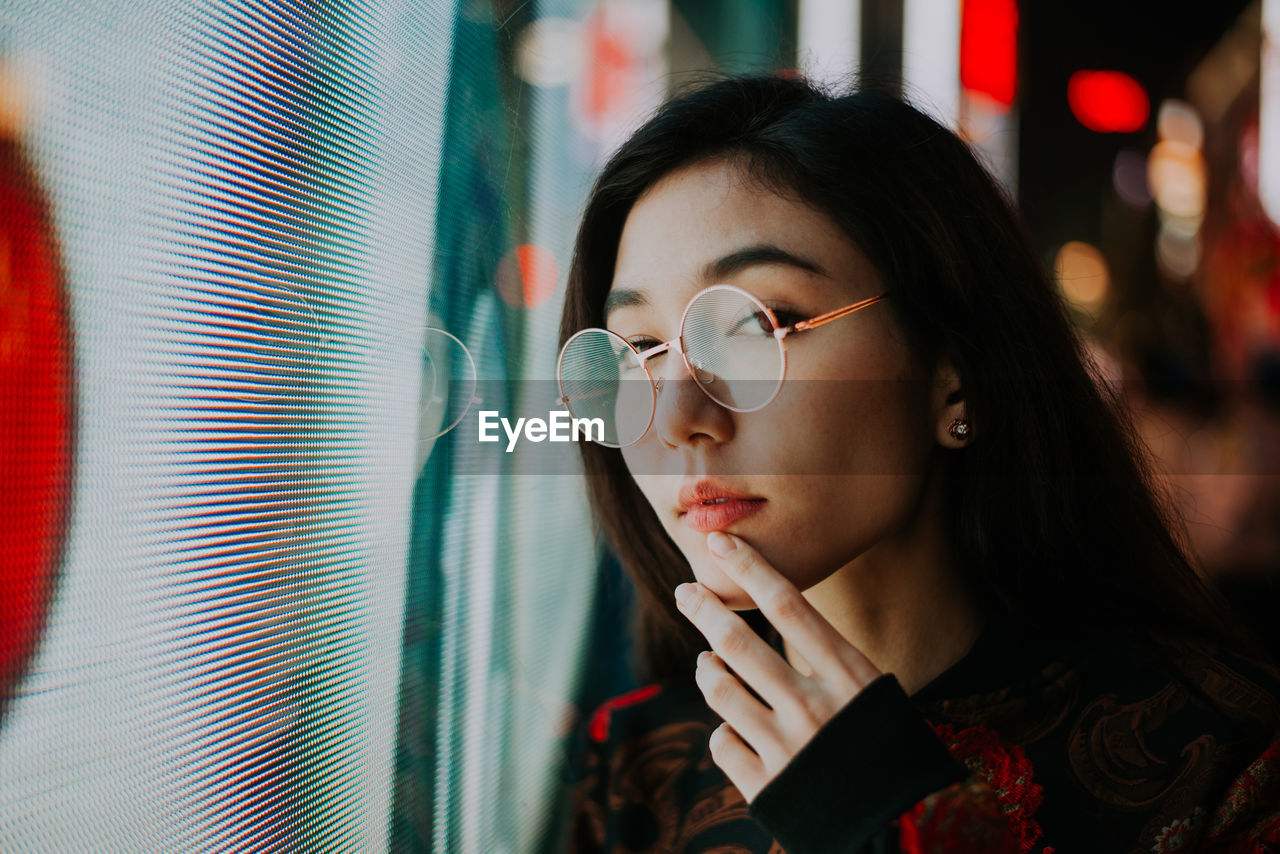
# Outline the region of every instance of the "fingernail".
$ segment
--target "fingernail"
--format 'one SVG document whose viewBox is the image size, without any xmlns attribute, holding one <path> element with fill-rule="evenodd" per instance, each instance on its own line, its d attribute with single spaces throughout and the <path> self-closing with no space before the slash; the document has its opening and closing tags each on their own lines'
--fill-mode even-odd
<svg viewBox="0 0 1280 854">
<path fill-rule="evenodd" d="M 710 533 L 707 539 L 708 548 L 716 555 L 720 557 L 726 557 L 730 553 L 737 548 L 737 538 L 720 531 Z"/>
<path fill-rule="evenodd" d="M 675 598 L 679 604 L 686 604 L 695 596 L 695 590 L 693 585 L 689 583 L 682 583 L 675 588 Z"/>
<path fill-rule="evenodd" d="M 711 652 L 709 651 L 703 651 L 697 656 L 696 663 L 697 666 L 701 666 L 705 664 L 710 660 Z"/>
</svg>

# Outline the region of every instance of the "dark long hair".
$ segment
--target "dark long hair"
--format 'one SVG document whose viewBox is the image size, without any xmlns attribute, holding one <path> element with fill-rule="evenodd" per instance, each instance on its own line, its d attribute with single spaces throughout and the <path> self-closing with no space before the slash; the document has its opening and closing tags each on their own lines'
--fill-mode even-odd
<svg viewBox="0 0 1280 854">
<path fill-rule="evenodd" d="M 1004 609 L 1056 625 L 1099 625 L 1149 636 L 1191 637 L 1252 649 L 1216 592 L 1200 579 L 1175 532 L 1182 530 L 1165 501 L 1157 500 L 1146 457 L 1116 393 L 1097 380 L 1046 271 L 1009 202 L 963 141 L 893 95 L 867 90 L 834 97 L 800 79 L 749 77 L 721 81 L 670 101 L 629 139 L 608 162 L 592 190 L 578 234 L 560 332 L 560 344 L 581 328 L 603 325 L 603 304 L 611 284 L 620 234 L 631 207 L 657 180 L 682 167 L 715 158 L 733 158 L 762 186 L 804 201 L 829 215 L 868 256 L 893 296 L 888 302 L 924 365 L 945 354 L 957 368 L 976 442 L 952 455 L 944 491 L 951 514 L 952 542 L 961 564 Z M 634 580 L 638 594 L 637 637 L 643 674 L 653 679 L 686 672 L 703 641 L 674 608 L 671 591 L 680 582 L 693 580 L 692 571 L 631 477 L 619 451 L 580 442 L 596 521 Z"/>
</svg>

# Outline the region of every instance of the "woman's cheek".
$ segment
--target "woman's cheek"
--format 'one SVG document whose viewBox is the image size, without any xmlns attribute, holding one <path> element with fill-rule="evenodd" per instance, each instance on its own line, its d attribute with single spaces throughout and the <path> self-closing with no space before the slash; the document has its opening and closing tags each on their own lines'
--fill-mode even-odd
<svg viewBox="0 0 1280 854">
<path fill-rule="evenodd" d="M 670 523 L 671 514 L 667 510 L 664 499 L 664 485 L 669 493 L 671 478 L 653 474 L 636 474 L 637 469 L 632 464 L 634 460 L 624 457 L 632 474 L 632 478 L 635 483 L 664 527 L 672 534 Z"/>
</svg>

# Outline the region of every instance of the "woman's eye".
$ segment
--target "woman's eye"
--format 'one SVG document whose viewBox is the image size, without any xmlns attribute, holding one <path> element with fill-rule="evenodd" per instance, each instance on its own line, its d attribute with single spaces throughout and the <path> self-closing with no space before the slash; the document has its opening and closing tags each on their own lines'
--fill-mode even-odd
<svg viewBox="0 0 1280 854">
<path fill-rule="evenodd" d="M 753 313 L 752 317 L 755 323 L 756 328 L 761 332 L 765 334 L 772 334 L 773 328 L 773 322 L 766 313 L 757 311 Z"/>
<path fill-rule="evenodd" d="M 771 307 L 778 323 L 779 327 L 787 327 L 803 319 L 802 315 L 793 311 Z M 767 325 L 767 317 L 765 322 Z"/>
<path fill-rule="evenodd" d="M 761 333 L 767 335 L 772 335 L 775 327 L 768 314 L 762 311 L 755 311 L 741 318 L 730 330 L 730 334 L 750 334 Z M 795 312 L 770 306 L 779 327 L 785 327 L 804 318 Z"/>
<path fill-rule="evenodd" d="M 658 346 L 660 342 L 655 339 L 649 338 L 635 338 L 627 340 L 637 351 L 642 352 L 653 347 Z"/>
</svg>

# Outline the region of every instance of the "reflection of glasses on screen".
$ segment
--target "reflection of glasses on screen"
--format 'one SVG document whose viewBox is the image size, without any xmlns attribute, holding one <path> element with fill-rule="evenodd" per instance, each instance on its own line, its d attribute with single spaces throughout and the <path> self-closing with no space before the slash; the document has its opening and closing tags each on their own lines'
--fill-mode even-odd
<svg viewBox="0 0 1280 854">
<path fill-rule="evenodd" d="M 574 418 L 600 419 L 604 425 L 603 446 L 622 447 L 639 442 L 651 426 L 662 381 L 654 382 L 648 362 L 672 349 L 678 352 L 698 387 L 715 402 L 737 413 L 762 409 L 776 397 L 786 372 L 786 337 L 854 313 L 883 299 L 884 293 L 817 316 L 783 326 L 771 309 L 748 292 L 731 285 L 715 285 L 697 293 L 683 311 L 679 337 L 664 343 L 636 345 L 608 330 L 593 327 L 576 332 L 563 346 L 556 366 L 562 402 Z"/>
<path fill-rule="evenodd" d="M 477 376 L 474 360 L 466 346 L 455 336 L 443 330 L 429 327 L 426 331 L 423 348 L 423 385 L 420 398 L 419 441 L 432 440 L 447 433 L 459 424 L 475 399 Z"/>
</svg>

